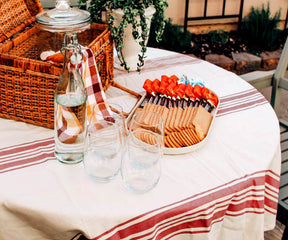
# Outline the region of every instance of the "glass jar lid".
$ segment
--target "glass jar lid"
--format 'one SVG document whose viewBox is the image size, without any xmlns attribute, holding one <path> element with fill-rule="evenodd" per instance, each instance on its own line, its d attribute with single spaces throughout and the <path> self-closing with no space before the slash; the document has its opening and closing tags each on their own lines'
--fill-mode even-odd
<svg viewBox="0 0 288 240">
<path fill-rule="evenodd" d="M 56 8 L 41 13 L 36 16 L 36 20 L 39 24 L 39 27 L 47 31 L 54 32 L 69 32 L 82 31 L 90 27 L 90 12 L 76 8 L 71 8 L 70 5 L 69 0 L 57 0 L 56 3 Z"/>
</svg>

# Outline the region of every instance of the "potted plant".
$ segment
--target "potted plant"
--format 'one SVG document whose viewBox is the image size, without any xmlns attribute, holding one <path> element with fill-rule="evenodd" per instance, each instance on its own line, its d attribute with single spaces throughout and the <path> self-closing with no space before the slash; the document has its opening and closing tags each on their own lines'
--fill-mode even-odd
<svg viewBox="0 0 288 240">
<path fill-rule="evenodd" d="M 144 58 L 147 50 L 146 46 L 149 34 L 151 18 L 154 14 L 156 20 L 155 25 L 156 40 L 161 41 L 161 36 L 165 27 L 165 20 L 164 11 L 168 6 L 167 0 L 80 0 L 80 3 L 88 3 L 89 5 L 88 9 L 91 14 L 92 20 L 96 22 L 102 22 L 102 13 L 106 11 L 107 17 L 107 23 L 111 32 L 111 36 L 114 42 L 120 64 L 126 71 L 135 70 L 140 71 L 142 66 L 144 65 Z M 134 50 L 133 56 L 127 56 L 131 50 Z M 125 46 L 125 42 L 127 43 L 127 47 Z M 134 62 L 134 66 L 130 65 Z M 132 37 L 133 41 L 130 41 Z"/>
</svg>

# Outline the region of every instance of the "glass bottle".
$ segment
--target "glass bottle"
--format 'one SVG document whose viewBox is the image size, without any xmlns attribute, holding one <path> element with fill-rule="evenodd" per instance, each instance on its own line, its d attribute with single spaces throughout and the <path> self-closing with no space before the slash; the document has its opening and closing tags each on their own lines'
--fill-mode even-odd
<svg viewBox="0 0 288 240">
<path fill-rule="evenodd" d="M 86 121 L 87 117 L 86 108 L 87 93 L 79 70 L 79 64 L 81 64 L 81 49 L 77 39 L 77 33 L 71 32 L 65 34 L 64 45 L 65 55 L 65 59 L 62 73 L 55 92 L 54 130 L 55 132 L 55 157 L 61 162 L 69 164 L 77 163 L 82 161 L 84 157 L 86 130 Z"/>
</svg>

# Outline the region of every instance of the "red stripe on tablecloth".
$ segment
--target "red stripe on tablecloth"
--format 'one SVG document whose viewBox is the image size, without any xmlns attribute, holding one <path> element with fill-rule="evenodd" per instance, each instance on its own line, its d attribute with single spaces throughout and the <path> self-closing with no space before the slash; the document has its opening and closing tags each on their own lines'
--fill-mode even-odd
<svg viewBox="0 0 288 240">
<path fill-rule="evenodd" d="M 175 54 L 170 56 L 168 57 L 170 58 L 164 57 L 162 57 L 151 60 L 147 60 L 142 70 L 142 72 L 146 72 L 147 71 L 165 69 L 174 66 L 185 64 L 194 64 L 202 62 L 203 60 L 196 58 L 192 58 L 192 57 L 181 54 Z M 126 71 L 122 71 L 115 69 L 114 72 L 115 76 L 119 76 L 131 74 L 138 74 L 137 72 L 133 72 L 127 73 Z"/>
<path fill-rule="evenodd" d="M 279 194 L 279 191 L 277 191 L 273 189 L 268 185 L 266 183 L 265 189 L 266 189 L 265 192 L 269 195 L 273 196 L 275 195 L 273 195 L 267 191 L 266 191 L 267 190 L 271 191 L 272 192 L 277 195 Z M 278 187 L 277 190 L 279 189 Z"/>
<path fill-rule="evenodd" d="M 195 219 L 186 219 L 185 221 L 181 220 L 165 226 L 166 230 L 158 228 L 157 230 L 153 232 L 153 235 L 149 234 L 146 234 L 139 238 L 140 237 L 134 237 L 130 238 L 130 240 L 134 240 L 143 239 L 142 237 L 144 237 L 144 239 L 162 239 L 168 235 L 169 235 L 174 232 L 183 229 L 191 228 L 194 229 L 200 228 L 204 229 L 202 231 L 206 228 L 208 232 L 209 231 L 209 227 L 220 220 L 223 221 L 225 215 L 227 215 L 226 213 L 227 209 L 222 209 L 222 207 L 216 207 L 216 210 L 219 209 L 218 211 L 214 211 L 211 217 L 207 218 Z M 254 211 L 250 210 L 252 211 L 247 210 L 247 212 L 258 214 L 262 214 L 263 212 Z M 251 205 L 246 206 L 253 208 L 253 205 L 257 205 L 257 203 L 251 201 Z M 203 217 L 207 216 L 204 213 L 203 215 L 199 215 L 198 217 Z"/>
<path fill-rule="evenodd" d="M 54 153 L 54 147 L 48 146 L 54 144 L 54 139 L 49 138 L 39 141 L 34 141 L 29 143 L 25 143 L 11 147 L 0 149 L 0 173 L 4 173 L 19 169 L 26 168 L 24 167 L 32 166 L 43 163 L 49 160 L 49 159 L 53 159 Z M 39 154 L 36 157 L 35 154 Z"/>
<path fill-rule="evenodd" d="M 264 205 L 269 207 L 275 210 L 277 210 L 278 206 L 278 202 L 276 198 L 276 201 L 273 200 L 268 197 L 265 197 L 264 201 Z"/>
<path fill-rule="evenodd" d="M 43 159 L 49 157 L 53 157 L 54 155 L 54 153 L 52 152 L 50 153 L 43 153 L 39 156 L 35 157 L 34 158 L 32 154 L 32 156 L 28 158 L 23 160 L 19 159 L 18 161 L 9 162 L 1 165 L 0 167 L 0 171 L 8 168 L 14 167 L 16 166 L 34 162 L 39 161 L 41 159 Z"/>
<path fill-rule="evenodd" d="M 264 206 L 264 210 L 269 213 L 273 215 L 276 215 L 277 213 L 277 210 L 275 210 L 276 212 L 273 212 L 269 209 L 265 207 Z"/>
<path fill-rule="evenodd" d="M 45 139 L 22 144 L 0 149 L 0 164 L 2 158 L 2 163 L 5 161 L 10 161 L 6 159 L 9 158 L 9 155 L 14 154 L 13 158 L 18 157 L 20 158 L 21 154 L 25 151 L 33 150 L 34 149 L 40 146 L 44 146 L 48 144 L 50 144 L 54 142 L 54 138 L 47 138 L 49 139 Z M 230 108 L 221 109 L 221 105 L 217 116 L 222 116 L 226 114 L 232 113 L 237 111 L 246 110 L 248 105 L 249 106 L 251 107 L 251 102 L 243 104 L 240 104 L 242 98 L 247 98 L 247 96 L 252 96 L 259 93 L 258 92 L 258 91 L 254 89 L 250 89 L 245 91 L 225 96 L 221 98 L 221 102 L 228 102 L 236 99 L 240 99 L 241 100 L 237 101 L 235 106 L 235 101 L 233 102 L 234 106 Z M 16 163 L 19 164 L 23 162 L 19 161 L 14 163 L 16 168 Z M 95 75 L 92 77 L 97 78 Z M 253 105 L 254 108 L 257 105 Z M 39 163 L 41 159 L 39 157 Z M 90 58 L 89 61 L 91 60 Z"/>
<path fill-rule="evenodd" d="M 216 114 L 216 117 L 221 117 L 230 114 L 246 110 L 260 106 L 266 104 L 268 104 L 268 101 L 265 99 L 260 99 L 260 100 L 248 102 L 249 103 L 241 104 L 237 105 L 230 108 L 227 108 L 222 110 L 218 110 Z"/>
<path fill-rule="evenodd" d="M 230 203 L 230 204 L 227 209 L 227 211 L 235 212 L 239 212 L 246 209 L 246 208 L 263 209 L 264 207 L 264 197 L 263 195 L 261 200 L 255 200 L 247 199 L 243 202 L 239 203 Z M 252 197 L 252 196 L 253 195 L 249 196 Z M 258 195 L 257 197 L 259 197 Z"/>
<path fill-rule="evenodd" d="M 28 150 L 23 150 L 23 151 L 11 154 L 8 154 L 2 157 L 2 161 L 0 157 L 0 166 L 8 162 L 13 162 L 20 158 L 20 157 L 24 159 L 25 158 L 29 157 L 31 155 L 35 155 L 36 153 L 43 152 L 49 152 L 49 153 L 53 151 L 52 148 L 54 149 L 54 143 L 52 143 L 50 144 L 38 146 L 34 148 L 26 149 Z"/>
<path fill-rule="evenodd" d="M 116 226 L 108 231 L 93 239 L 99 239 L 102 237 L 106 238 L 110 240 L 119 239 L 119 235 L 122 238 L 131 236 L 133 234 L 148 230 L 152 228 L 157 224 L 161 224 L 161 222 L 173 217 L 183 214 L 194 209 L 217 199 L 220 200 L 233 193 L 237 189 L 239 191 L 250 187 L 251 185 L 256 186 L 265 186 L 265 176 L 255 177 L 251 176 L 262 172 L 259 172 L 243 177 L 241 182 L 237 182 L 232 186 L 212 192 L 212 190 L 207 191 L 208 195 L 194 199 L 197 195 L 192 197 L 170 205 L 161 208 L 139 216 Z M 136 221 L 149 214 L 153 213 L 154 212 L 157 214 L 137 223 Z M 225 184 L 222 186 L 229 185 L 236 181 L 232 181 L 233 182 Z M 160 213 L 155 212 L 160 210 L 163 209 L 164 211 Z M 184 203 L 179 206 L 175 206 L 180 203 Z M 166 210 L 164 209 L 168 207 L 173 207 Z M 111 232 L 112 234 L 109 238 L 108 236 Z M 126 229 L 122 227 L 126 225 Z M 267 171 L 262 171 L 263 173 Z M 264 189 L 261 190 L 264 192 Z M 206 193 L 202 193 L 202 195 Z M 216 188 L 217 189 L 221 187 Z M 263 209 L 263 207 L 260 208 Z"/>
<path fill-rule="evenodd" d="M 203 227 L 208 227 L 212 224 L 211 223 L 220 218 L 223 218 L 226 212 L 228 204 L 230 203 L 233 197 L 232 195 L 230 198 L 224 200 L 208 206 L 204 209 L 202 209 L 196 212 L 188 214 L 185 215 L 158 225 L 156 230 L 152 232 L 154 233 L 153 234 L 152 238 L 154 239 L 155 235 L 159 232 L 164 228 L 170 227 L 174 225 L 178 224 L 184 221 L 187 223 L 193 224 L 193 228 L 200 227 L 205 228 Z M 261 200 L 257 200 L 250 201 L 250 203 L 249 204 L 245 204 L 246 208 L 253 208 L 255 204 L 256 206 L 259 205 L 257 202 L 260 201 L 263 203 L 263 199 L 259 199 Z M 137 237 L 130 238 L 134 240 L 146 238 L 145 239 L 153 233 L 151 232 L 148 233 Z M 246 197 L 246 198 L 250 197 L 251 198 L 253 196 L 258 197 L 258 195 L 251 194 L 247 196 Z M 242 208 L 243 203 L 238 203 L 238 207 L 237 212 L 240 207 Z M 215 218 L 217 212 L 217 214 L 221 213 L 225 213 L 223 214 Z M 264 191 L 262 190 L 254 190 L 257 191 Z M 237 202 L 241 201 L 242 200 L 237 200 Z M 224 208 L 224 210 L 220 209 Z M 198 214 L 201 213 L 202 211 L 202 214 Z M 233 204 L 236 205 L 236 203 Z M 169 216 L 166 217 L 169 218 Z M 225 204 L 224 206 L 222 205 Z"/>
<path fill-rule="evenodd" d="M 136 237 L 130 238 L 134 240 L 139 239 L 146 237 L 145 238 L 145 239 L 153 233 L 153 237 L 161 230 L 166 227 L 181 223 L 181 222 L 190 220 L 191 221 L 195 221 L 195 225 L 193 225 L 193 228 L 197 227 L 197 223 L 199 227 L 203 227 L 203 223 L 205 228 L 206 227 L 207 227 L 214 221 L 213 219 L 213 215 L 215 215 L 216 210 L 221 209 L 223 208 L 223 204 L 232 199 L 232 197 L 224 201 L 218 202 L 216 207 L 216 203 L 214 206 L 209 206 L 205 208 L 193 213 L 187 214 L 183 216 L 175 218 L 164 223 L 158 224 L 157 229 L 152 232 Z M 199 223 L 199 217 L 202 222 L 202 224 Z M 203 218 L 209 216 L 211 215 L 211 217 L 209 218 Z M 211 211 L 212 207 L 213 207 L 214 212 Z"/>
<path fill-rule="evenodd" d="M 54 156 L 50 158 L 49 156 L 47 159 L 43 159 L 39 161 L 30 163 L 31 164 L 17 166 L 16 168 L 16 166 L 12 169 L 4 170 L 0 172 L 0 174 L 5 173 L 16 170 L 19 170 L 24 168 L 33 166 L 41 164 L 46 162 L 50 160 L 55 160 L 54 154 L 51 154 Z"/>
<path fill-rule="evenodd" d="M 200 228 L 205 228 L 209 229 L 210 224 L 211 225 L 220 218 L 221 218 L 221 216 L 225 215 L 225 210 L 221 210 L 212 215 L 213 216 L 209 219 L 204 219 L 190 220 L 184 221 L 186 222 L 181 221 L 177 222 L 172 225 L 170 225 L 168 229 L 163 230 L 160 232 L 161 229 L 156 229 L 158 230 L 154 231 L 152 236 L 148 238 L 146 237 L 143 238 L 146 239 L 153 239 L 158 240 L 162 239 L 168 235 L 174 232 L 178 231 L 182 229 L 192 228 L 195 229 Z M 131 238 L 128 240 L 131 240 L 142 239 L 137 237 L 138 238 Z M 205 229 L 201 230 L 203 231 Z"/>
<path fill-rule="evenodd" d="M 222 102 L 221 100 L 218 110 L 222 110 L 237 105 L 245 103 L 249 103 L 249 102 L 261 99 L 265 99 L 266 100 L 260 93 L 250 93 L 249 96 L 241 97 L 242 98 L 237 98 L 233 100 L 226 102 Z"/>
<path fill-rule="evenodd" d="M 167 240 L 172 238 L 176 236 L 182 234 L 180 235 L 185 234 L 193 234 L 206 233 L 210 231 L 210 229 L 206 230 L 202 230 L 192 229 L 190 227 L 187 229 L 182 229 L 182 231 L 175 232 L 173 235 L 167 236 L 169 237 L 164 239 Z M 219 219 L 219 220 L 213 222 L 213 224 L 223 221 L 223 219 Z"/>
<path fill-rule="evenodd" d="M 253 101 L 252 101 L 245 103 L 240 104 L 235 106 L 226 108 L 222 110 L 223 109 L 218 109 L 217 114 L 218 115 L 229 112 L 239 109 L 244 109 L 242 108 L 250 107 L 254 105 L 260 104 L 261 103 L 266 102 L 268 101 L 264 98 L 260 99 L 257 100 Z"/>
<path fill-rule="evenodd" d="M 175 234 L 168 236 L 169 237 L 164 239 L 167 240 L 173 238 L 173 237 L 181 234 L 181 235 L 184 234 L 193 234 L 206 233 L 210 231 L 210 229 L 204 230 L 191 229 L 190 227 L 186 229 L 181 229 L 181 231 L 177 230 L 179 231 L 175 232 L 173 233 Z M 219 220 L 213 222 L 213 224 L 223 221 L 223 219 L 219 219 Z"/>
<path fill-rule="evenodd" d="M 279 188 L 279 181 L 276 180 L 280 177 L 274 176 L 276 177 L 269 176 L 271 175 L 266 175 L 265 180 L 268 184 L 276 188 Z"/>
<path fill-rule="evenodd" d="M 14 154 L 20 152 L 20 151 L 24 151 L 35 148 L 40 146 L 44 146 L 48 144 L 50 144 L 54 142 L 54 138 L 49 138 L 45 139 L 34 141 L 28 143 L 18 144 L 20 145 L 15 145 L 7 147 L 0 149 L 0 160 L 4 157 L 5 157 L 10 154 Z"/>
<path fill-rule="evenodd" d="M 220 98 L 222 103 L 227 102 L 240 98 L 242 98 L 246 97 L 256 94 L 260 94 L 259 91 L 253 88 L 252 89 L 246 90 L 242 92 L 237 93 L 225 96 Z"/>
<path fill-rule="evenodd" d="M 268 172 L 267 176 L 273 175 L 274 178 L 276 178 L 276 180 L 280 178 L 280 175 L 270 170 L 267 170 L 267 174 Z"/>
</svg>

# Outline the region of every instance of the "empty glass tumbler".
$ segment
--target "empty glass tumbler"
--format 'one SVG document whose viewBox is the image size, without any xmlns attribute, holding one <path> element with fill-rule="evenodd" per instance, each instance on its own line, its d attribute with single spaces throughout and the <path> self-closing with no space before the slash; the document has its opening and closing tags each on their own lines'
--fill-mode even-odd
<svg viewBox="0 0 288 240">
<path fill-rule="evenodd" d="M 107 182 L 114 178 L 118 173 L 120 169 L 121 165 L 123 147 L 123 142 L 121 136 L 121 130 L 118 125 L 112 122 L 107 121 L 103 120 L 97 120 L 97 124 L 90 124 L 88 128 L 88 145 L 84 160 L 84 164 L 86 172 L 96 180 L 102 182 Z"/>
<path fill-rule="evenodd" d="M 161 165 L 160 161 L 162 156 L 161 143 L 161 137 L 157 134 L 153 132 L 145 130 L 136 130 L 129 133 L 127 140 L 127 152 L 124 157 L 122 161 L 121 172 L 122 178 L 126 187 L 133 192 L 138 193 L 144 193 L 154 188 L 157 184 L 160 178 L 161 172 Z"/>
<path fill-rule="evenodd" d="M 159 136 L 161 141 L 162 147 L 164 146 L 164 142 L 163 138 L 164 134 L 164 129 L 163 120 L 162 116 L 158 113 L 152 111 L 148 111 L 142 110 L 141 111 L 137 111 L 133 116 L 129 124 L 129 131 L 131 132 L 137 130 L 148 130 L 152 132 L 153 132 Z"/>
</svg>

